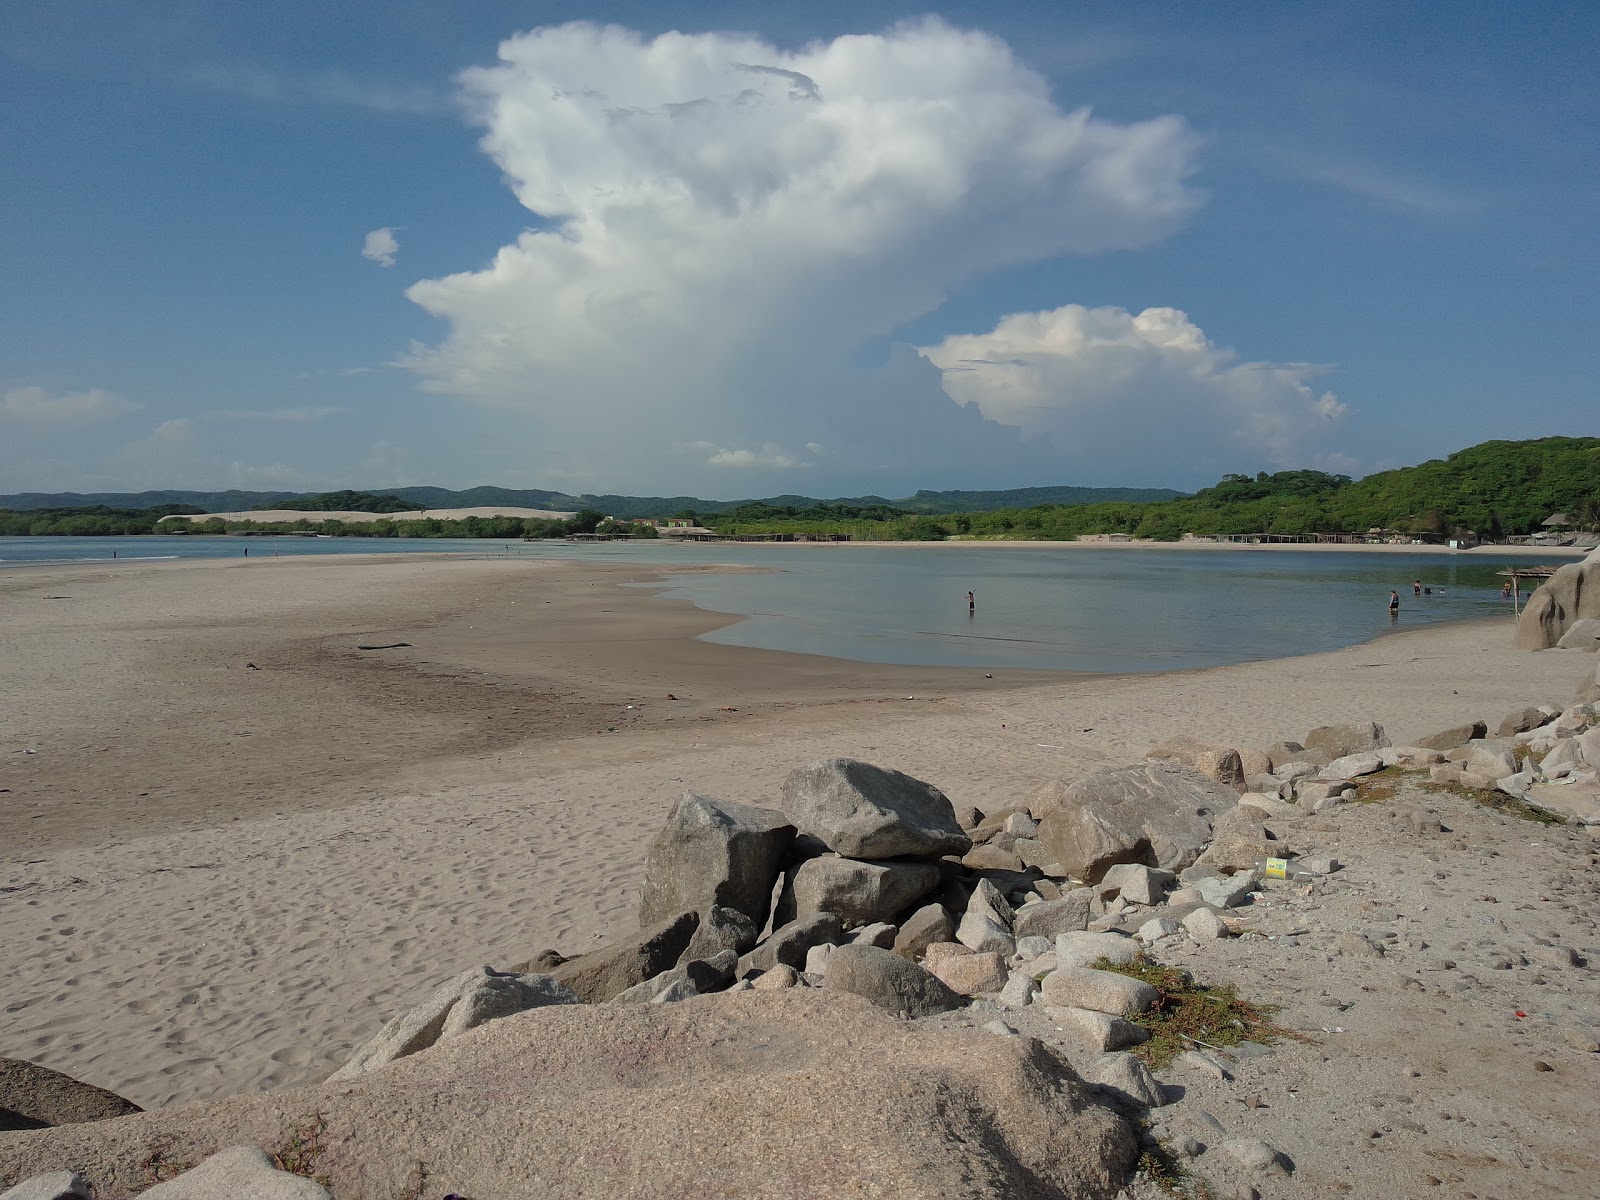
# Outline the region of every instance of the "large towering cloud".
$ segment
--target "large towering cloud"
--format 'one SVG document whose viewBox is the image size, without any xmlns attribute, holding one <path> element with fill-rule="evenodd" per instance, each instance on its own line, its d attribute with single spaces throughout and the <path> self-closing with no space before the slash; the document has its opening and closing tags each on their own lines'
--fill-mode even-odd
<svg viewBox="0 0 1600 1200">
<path fill-rule="evenodd" d="M 1175 228 L 1198 201 L 1185 184 L 1197 141 L 1176 117 L 1123 125 L 1055 106 L 1046 83 L 996 39 L 931 20 L 785 52 L 749 36 L 668 34 L 649 41 L 626 29 L 575 23 L 506 40 L 497 65 L 465 72 L 460 82 L 489 152 L 535 220 L 484 269 L 415 284 L 408 296 L 449 325 L 440 345 L 414 347 L 407 361 L 433 391 L 527 410 L 537 419 L 529 463 L 617 487 L 711 479 L 723 471 L 733 492 L 780 479 L 786 488 L 863 478 L 875 471 L 926 482 L 1019 460 L 1019 435 L 949 401 L 933 371 L 907 354 L 870 371 L 846 365 L 857 347 L 934 308 L 977 273 L 1053 256 L 1149 246 Z"/>
</svg>

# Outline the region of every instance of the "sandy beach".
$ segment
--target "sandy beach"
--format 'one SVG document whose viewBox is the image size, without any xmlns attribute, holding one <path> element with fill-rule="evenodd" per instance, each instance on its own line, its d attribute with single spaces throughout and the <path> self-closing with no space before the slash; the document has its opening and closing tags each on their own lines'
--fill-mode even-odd
<svg viewBox="0 0 1600 1200">
<path fill-rule="evenodd" d="M 796 764 L 842 754 L 905 770 L 982 809 L 1019 799 L 1040 782 L 1138 758 L 1156 741 L 1179 734 L 1260 747 L 1337 720 L 1376 719 L 1397 743 L 1476 716 L 1492 720 L 1518 699 L 1570 698 L 1581 665 L 1568 654 L 1514 652 L 1508 620 L 1401 633 L 1334 653 L 1175 675 L 1095 678 L 1042 673 L 884 667 L 720 646 L 693 639 L 727 619 L 623 585 L 657 578 L 648 568 L 407 555 L 36 568 L 0 575 L 0 934 L 9 970 L 0 1028 L 0 1054 L 29 1059 L 113 1089 L 148 1107 L 320 1080 L 386 1017 L 438 980 L 476 963 L 512 964 L 550 946 L 571 954 L 632 928 L 645 849 L 671 802 L 686 789 L 762 804 Z"/>
</svg>

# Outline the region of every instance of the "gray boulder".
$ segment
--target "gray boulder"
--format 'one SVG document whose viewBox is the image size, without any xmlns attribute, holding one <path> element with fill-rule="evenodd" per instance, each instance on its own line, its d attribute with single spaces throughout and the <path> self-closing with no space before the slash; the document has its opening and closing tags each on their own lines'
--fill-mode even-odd
<svg viewBox="0 0 1600 1200">
<path fill-rule="evenodd" d="M 1138 1058 L 1128 1053 L 1108 1053 L 1093 1061 L 1084 1077 L 1107 1088 L 1124 1101 L 1143 1107 L 1159 1107 L 1168 1103 L 1162 1087 Z"/>
<path fill-rule="evenodd" d="M 973 841 L 960 826 L 951 803 L 937 788 L 903 773 L 843 757 L 818 761 L 795 771 L 783 783 L 781 803 L 786 814 L 804 834 L 812 835 L 843 856 L 871 860 L 901 857 L 935 858 L 967 853 Z"/>
<path fill-rule="evenodd" d="M 1041 993 L 1044 1003 L 1061 1007 L 1085 1008 L 1115 1016 L 1126 1016 L 1152 1008 L 1159 999 L 1159 993 L 1152 985 L 1123 974 L 1084 967 L 1065 967 L 1050 973 L 1041 981 Z"/>
<path fill-rule="evenodd" d="M 1458 748 L 1473 740 L 1485 737 L 1487 733 L 1487 724 L 1482 721 L 1474 721 L 1411 741 L 1414 746 L 1443 752 Z"/>
<path fill-rule="evenodd" d="M 843 935 L 843 924 L 835 914 L 818 913 L 811 916 L 798 919 L 781 927 L 739 960 L 738 973 L 742 976 L 752 971 L 767 971 L 781 963 L 800 971 L 804 970 L 807 953 L 813 946 L 837 943 Z"/>
<path fill-rule="evenodd" d="M 143 1111 L 139 1106 L 111 1092 L 26 1060 L 0 1058 L 0 1131 L 44 1128 L 110 1119 Z"/>
<path fill-rule="evenodd" d="M 843 946 L 836 949 L 829 959 L 827 981 L 828 988 L 853 993 L 888 1011 L 916 1018 L 963 1007 L 965 999 L 925 969 L 892 952 L 866 946 Z"/>
<path fill-rule="evenodd" d="M 1324 761 L 1331 761 L 1349 755 L 1381 749 L 1391 745 L 1382 726 L 1370 721 L 1357 723 L 1318 727 L 1305 736 L 1304 745 L 1308 751 L 1325 756 Z"/>
<path fill-rule="evenodd" d="M 569 988 L 585 1003 L 604 1003 L 628 988 L 655 976 L 677 964 L 699 925 L 699 913 L 685 912 L 628 938 L 563 963 L 550 972 L 552 977 Z"/>
<path fill-rule="evenodd" d="M 23 1181 L 0 1194 L 0 1200 L 93 1200 L 93 1193 L 84 1179 L 76 1173 L 68 1171 L 53 1171 Z"/>
<path fill-rule="evenodd" d="M 955 925 L 948 911 L 940 904 L 930 904 L 918 909 L 901 925 L 892 947 L 894 953 L 913 961 L 920 959 L 929 945 L 936 943 L 947 943 L 954 940 Z"/>
<path fill-rule="evenodd" d="M 1167 891 L 1176 886 L 1176 875 L 1171 871 L 1154 869 L 1135 862 L 1111 867 L 1102 879 L 1097 890 L 1104 897 L 1119 895 L 1129 903 L 1152 905 L 1161 903 Z M 1220 821 L 1235 810 L 1231 810 L 1219 817 Z"/>
<path fill-rule="evenodd" d="M 194 1168 L 140 1193 L 142 1200 L 333 1200 L 332 1193 L 315 1180 L 278 1169 L 265 1152 L 253 1146 L 237 1146 L 216 1153 Z"/>
<path fill-rule="evenodd" d="M 469 970 L 437 987 L 421 1004 L 391 1019 L 374 1038 L 357 1050 L 348 1062 L 329 1077 L 330 1081 L 353 1079 L 379 1067 L 421 1051 L 488 1022 L 538 1007 L 580 1003 L 579 996 L 548 975 L 520 975 L 498 972 L 487 966 Z"/>
<path fill-rule="evenodd" d="M 1501 720 L 1496 729 L 1495 738 L 1508 738 L 1544 725 L 1554 715 L 1537 706 L 1526 705 L 1508 712 Z"/>
<path fill-rule="evenodd" d="M 1098 772 L 1068 785 L 1060 781 L 1041 786 L 1029 799 L 1033 812 L 1043 814 L 1040 830 L 1041 839 L 1072 877 L 1096 884 L 1113 865 L 1132 862 L 1174 871 L 1193 863 L 1209 842 L 1215 816 L 1236 806 L 1238 793 L 1172 761 L 1151 760 Z"/>
<path fill-rule="evenodd" d="M 958 942 L 977 952 L 993 952 L 1007 958 L 1015 952 L 1015 941 L 1012 929 L 1014 914 L 1012 908 L 989 879 L 982 879 L 973 893 L 955 935 Z"/>
<path fill-rule="evenodd" d="M 639 1004 L 656 1002 L 669 992 L 673 1000 L 723 991 L 733 983 L 738 957 L 730 948 L 719 952 L 710 960 L 692 960 L 632 987 L 612 999 L 613 1004 Z"/>
<path fill-rule="evenodd" d="M 640 927 L 652 926 L 687 911 L 702 912 L 715 906 L 734 908 L 746 914 L 758 929 L 766 925 L 772 890 L 797 831 L 781 812 L 687 793 L 675 805 L 648 853 L 639 910 Z"/>
<path fill-rule="evenodd" d="M 935 864 L 917 860 L 864 861 L 830 855 L 807 860 L 789 871 L 773 917 L 776 923 L 786 924 L 798 918 L 825 911 L 837 915 L 846 928 L 892 920 L 940 886 L 942 873 Z"/>
<path fill-rule="evenodd" d="M 756 944 L 760 933 L 751 918 L 739 910 L 725 907 L 714 907 L 701 916 L 699 923 L 679 960 L 679 964 L 697 960 L 708 960 L 724 950 L 731 950 L 737 955 L 747 952 Z"/>
<path fill-rule="evenodd" d="M 1518 762 L 1509 744 L 1490 740 L 1480 740 L 1468 744 L 1465 748 L 1467 752 L 1463 765 L 1464 770 L 1493 781 L 1515 773 L 1518 769 Z"/>
<path fill-rule="evenodd" d="M 1583 618 L 1573 623 L 1558 641 L 1557 646 L 1563 649 L 1576 649 L 1589 652 L 1600 651 L 1600 619 L 1592 618 Z"/>
<path fill-rule="evenodd" d="M 1515 645 L 1520 649 L 1540 650 L 1556 646 L 1571 626 L 1582 619 L 1600 619 L 1600 549 L 1595 549 L 1580 562 L 1563 565 L 1530 596 L 1517 622 L 1515 633 Z"/>
<path fill-rule="evenodd" d="M 1053 940 L 1060 933 L 1086 930 L 1092 915 L 1091 910 L 1094 894 L 1092 888 L 1079 888 L 1068 892 L 1057 900 L 1032 903 L 1016 910 L 1012 922 L 1013 935 L 1019 939 L 1037 936 Z"/>
<path fill-rule="evenodd" d="M 1281 741 L 1271 746 L 1264 752 L 1268 758 L 1270 773 L 1281 776 L 1281 768 L 1288 763 L 1314 760 L 1317 756 L 1307 751 L 1305 746 L 1297 742 Z"/>
</svg>

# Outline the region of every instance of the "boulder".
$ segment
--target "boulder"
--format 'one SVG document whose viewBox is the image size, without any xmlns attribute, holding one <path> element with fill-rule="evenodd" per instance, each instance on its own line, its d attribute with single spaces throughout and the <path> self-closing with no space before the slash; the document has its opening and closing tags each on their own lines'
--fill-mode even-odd
<svg viewBox="0 0 1600 1200">
<path fill-rule="evenodd" d="M 1086 930 L 1091 917 L 1091 908 L 1094 892 L 1091 888 L 1078 888 L 1053 901 L 1042 901 L 1026 905 L 1016 910 L 1012 922 L 1012 930 L 1015 938 L 1041 937 L 1053 939 L 1060 933 Z"/>
<path fill-rule="evenodd" d="M 973 996 L 982 993 L 997 993 L 1008 984 L 1010 974 L 1002 957 L 994 953 L 971 953 L 973 954 L 945 956 L 926 966 L 928 971 L 956 992 L 964 996 Z"/>
<path fill-rule="evenodd" d="M 966 854 L 962 859 L 962 865 L 975 870 L 995 870 L 1019 872 L 1024 869 L 1025 865 L 1020 856 L 1012 851 L 999 845 L 997 839 L 986 844 L 977 846 Z"/>
<path fill-rule="evenodd" d="M 890 1012 L 916 1018 L 963 1007 L 963 998 L 924 968 L 891 952 L 871 947 L 841 946 L 831 955 L 828 967 L 827 988 L 857 995 Z"/>
<path fill-rule="evenodd" d="M 1266 749 L 1271 774 L 1282 776 L 1282 768 L 1287 764 L 1293 762 L 1313 762 L 1318 756 L 1309 750 L 1299 742 L 1281 741 Z"/>
<path fill-rule="evenodd" d="M 1214 816 L 1237 805 L 1237 793 L 1177 763 L 1165 760 L 1149 760 L 1129 766 L 1102 770 L 1068 785 L 1060 781 L 1042 786 L 1029 798 L 1032 811 L 1043 814 L 1039 837 L 1072 877 L 1096 884 L 1113 865 L 1132 862 L 1174 871 L 1192 863 L 1209 842 Z"/>
<path fill-rule="evenodd" d="M 1170 917 L 1158 917 L 1145 922 L 1139 926 L 1134 936 L 1137 941 L 1148 947 L 1165 938 L 1178 933 L 1184 928 L 1178 921 Z"/>
<path fill-rule="evenodd" d="M 782 813 L 687 792 L 676 804 L 648 853 L 639 910 L 640 927 L 654 926 L 686 911 L 702 912 L 713 907 L 728 907 L 746 913 L 758 930 L 766 925 L 772 890 L 797 830 Z"/>
<path fill-rule="evenodd" d="M 819 913 L 805 918 L 801 918 L 782 926 L 740 959 L 737 970 L 741 977 L 751 971 L 766 971 L 781 963 L 800 971 L 804 969 L 807 953 L 814 946 L 826 943 L 837 943 L 843 935 L 843 924 L 836 915 Z"/>
<path fill-rule="evenodd" d="M 1579 620 L 1600 618 L 1600 549 L 1595 549 L 1580 562 L 1563 565 L 1530 596 L 1517 622 L 1515 633 L 1515 645 L 1520 649 L 1540 650 L 1557 646 L 1569 628 Z"/>
<path fill-rule="evenodd" d="M 1045 977 L 1041 984 L 1041 997 L 1046 1004 L 1062 1007 L 1084 1008 L 1116 1016 L 1123 1016 L 1148 1010 L 1159 1001 L 1159 993 L 1152 985 L 1122 974 L 1083 967 L 1062 967 Z"/>
<path fill-rule="evenodd" d="M 0 1058 L 0 1132 L 41 1128 L 111 1119 L 143 1111 L 139 1106 L 109 1091 L 77 1080 L 67 1075 L 24 1060 Z"/>
<path fill-rule="evenodd" d="M 1600 619 L 1592 618 L 1584 618 L 1574 622 L 1556 643 L 1559 649 L 1575 649 L 1590 652 L 1600 651 Z"/>
<path fill-rule="evenodd" d="M 846 929 L 896 918 L 913 904 L 939 887 L 942 873 L 935 864 L 915 860 L 865 861 L 829 855 L 808 860 L 789 870 L 772 919 L 781 924 L 820 912 L 837 914 Z"/>
<path fill-rule="evenodd" d="M 950 801 L 935 787 L 905 774 L 847 758 L 831 758 L 795 770 L 782 786 L 782 809 L 803 833 L 816 837 L 834 851 L 847 857 L 872 860 L 900 857 L 936 857 L 965 854 L 973 841 L 960 827 Z"/>
<path fill-rule="evenodd" d="M 1600 825 L 1600 786 L 1593 782 L 1586 784 L 1560 783 L 1541 784 L 1531 787 L 1525 797 L 1527 802 L 1563 817 L 1574 824 L 1592 827 Z"/>
<path fill-rule="evenodd" d="M 1102 1056 L 1089 1066 L 1084 1077 L 1107 1088 L 1126 1102 L 1143 1107 L 1159 1107 L 1168 1103 L 1162 1088 L 1139 1058 L 1127 1053 L 1110 1053 Z"/>
<path fill-rule="evenodd" d="M 1232 908 L 1246 902 L 1250 894 L 1256 890 L 1259 882 L 1253 872 L 1243 872 L 1225 879 L 1219 878 L 1202 879 L 1195 881 L 1193 885 L 1204 903 L 1219 909 Z"/>
<path fill-rule="evenodd" d="M 486 966 L 469 970 L 435 988 L 421 1004 L 393 1018 L 342 1067 L 329 1076 L 330 1081 L 354 1078 L 486 1023 L 530 1009 L 548 1006 L 580 1003 L 579 996 L 549 975 L 503 973 Z"/>
<path fill-rule="evenodd" d="M 1470 741 L 1485 737 L 1487 733 L 1487 724 L 1482 721 L 1474 721 L 1447 729 L 1421 738 L 1413 739 L 1412 744 L 1417 747 L 1439 751 L 1448 751 L 1464 745 Z"/>
<path fill-rule="evenodd" d="M 1464 772 L 1479 775 L 1492 781 L 1515 773 L 1518 769 L 1517 759 L 1509 745 L 1491 740 L 1479 740 L 1466 745 L 1467 755 L 1463 765 Z"/>
<path fill-rule="evenodd" d="M 897 954 L 914 961 L 922 957 L 928 946 L 932 944 L 953 942 L 955 934 L 955 925 L 948 911 L 939 904 L 929 904 L 920 908 L 904 921 L 895 938 L 892 949 Z"/>
<path fill-rule="evenodd" d="M 1555 714 L 1535 705 L 1525 705 L 1508 712 L 1501 720 L 1496 729 L 1495 738 L 1511 738 L 1518 734 L 1539 728 L 1551 719 Z"/>
<path fill-rule="evenodd" d="M 1304 745 L 1306 750 L 1326 756 L 1324 761 L 1330 761 L 1347 755 L 1370 751 L 1376 751 L 1390 744 L 1381 725 L 1369 721 L 1357 723 L 1318 727 L 1305 736 Z"/>
<path fill-rule="evenodd" d="M 562 1200 L 720 1196 L 757 1200 L 883 1197 L 959 1200 L 975 1197 L 1109 1197 L 1123 1184 L 1139 1153 L 1136 1131 L 1124 1117 L 1099 1103 L 1059 1054 L 1034 1038 L 978 1036 L 903 1022 L 831 988 L 744 993 L 667 1006 L 571 1006 L 509 1019 L 350 1083 L 236 1096 L 115 1121 L 0 1137 L 0 1179 L 22 1179 L 65 1162 L 79 1163 L 99 1196 L 127 1196 L 149 1185 L 145 1164 L 159 1148 L 169 1161 L 194 1161 L 227 1145 L 279 1146 L 303 1114 L 321 1114 L 330 1133 L 317 1167 L 336 1196 L 386 1199 L 394 1196 L 558 1197 Z M 427 1164 L 429 1188 L 415 1187 L 417 1162 Z"/>
<path fill-rule="evenodd" d="M 724 907 L 713 907 L 701 916 L 699 923 L 679 959 L 679 964 L 697 960 L 709 960 L 722 951 L 731 950 L 737 955 L 747 952 L 755 945 L 758 938 L 758 930 L 751 918 L 740 910 Z"/>
<path fill-rule="evenodd" d="M 87 1183 L 80 1175 L 70 1171 L 53 1171 L 23 1181 L 0 1194 L 0 1200 L 93 1200 L 93 1195 Z"/>
<path fill-rule="evenodd" d="M 1382 753 L 1370 751 L 1347 755 L 1333 760 L 1319 771 L 1318 778 L 1351 780 L 1363 776 L 1376 773 L 1384 768 Z"/>
<path fill-rule="evenodd" d="M 994 885 L 987 879 L 982 879 L 973 893 L 956 932 L 956 940 L 974 951 L 993 952 L 1009 957 L 1016 950 L 1012 925 L 1014 914 L 1009 904 Z"/>
<path fill-rule="evenodd" d="M 1201 942 L 1220 939 L 1229 935 L 1228 927 L 1217 912 L 1209 907 L 1202 906 L 1192 910 L 1182 918 L 1182 926 L 1194 939 Z"/>
<path fill-rule="evenodd" d="M 571 990 L 585 1003 L 604 1003 L 628 988 L 662 973 L 677 964 L 699 925 L 699 913 L 684 912 L 620 941 L 563 963 L 550 972 L 551 977 Z"/>
<path fill-rule="evenodd" d="M 1110 868 L 1102 878 L 1096 890 L 1103 896 L 1120 895 L 1129 903 L 1152 905 L 1161 903 L 1169 890 L 1176 886 L 1176 876 L 1172 871 L 1155 869 L 1138 863 L 1125 863 Z"/>
<path fill-rule="evenodd" d="M 1006 982 L 999 992 L 997 997 L 1000 1003 L 1013 1008 L 1025 1007 L 1031 1004 L 1038 991 L 1038 984 L 1029 972 L 1022 970 L 1013 970 L 1008 973 Z"/>
<path fill-rule="evenodd" d="M 279 1169 L 268 1155 L 255 1146 L 235 1146 L 212 1155 L 199 1165 L 140 1193 L 143 1200 L 333 1200 L 333 1194 L 315 1180 Z"/>
<path fill-rule="evenodd" d="M 1088 966 L 1101 960 L 1120 965 L 1135 961 L 1144 948 L 1135 940 L 1119 933 L 1086 931 L 1078 933 L 1068 933 L 1057 936 L 1055 947 L 1056 960 L 1059 967 Z"/>
<path fill-rule="evenodd" d="M 1101 1052 L 1120 1050 L 1128 1046 L 1140 1044 L 1149 1039 L 1149 1032 L 1142 1027 L 1119 1017 L 1089 1009 L 1052 1006 L 1045 1008 L 1045 1015 L 1062 1027 L 1064 1031 L 1081 1039 L 1092 1049 Z"/>
<path fill-rule="evenodd" d="M 779 990 L 799 986 L 801 980 L 799 971 L 785 963 L 780 963 L 757 976 L 752 983 L 753 990 Z"/>
<path fill-rule="evenodd" d="M 1238 765 L 1242 766 L 1247 782 L 1261 774 L 1272 774 L 1272 755 L 1267 754 L 1266 750 L 1253 750 L 1241 746 L 1238 752 Z"/>
<path fill-rule="evenodd" d="M 690 960 L 626 990 L 609 1001 L 614 1004 L 639 1004 L 655 1002 L 669 992 L 673 1000 L 722 991 L 733 983 L 738 957 L 732 949 L 724 949 L 709 960 Z"/>
<path fill-rule="evenodd" d="M 1230 747 L 1215 746 L 1187 736 L 1179 736 L 1163 741 L 1147 753 L 1146 758 L 1175 761 L 1191 768 L 1201 775 L 1239 791 L 1244 791 L 1246 775 L 1240 752 Z"/>
<path fill-rule="evenodd" d="M 1266 828 L 1264 812 L 1253 806 L 1242 804 L 1220 815 L 1215 823 L 1212 842 L 1198 861 L 1229 874 L 1253 869 L 1258 862 L 1269 856 L 1269 835 Z"/>
<path fill-rule="evenodd" d="M 846 944 L 869 945 L 884 949 L 893 949 L 898 933 L 897 927 L 887 922 L 877 922 L 862 927 L 849 934 Z"/>
</svg>

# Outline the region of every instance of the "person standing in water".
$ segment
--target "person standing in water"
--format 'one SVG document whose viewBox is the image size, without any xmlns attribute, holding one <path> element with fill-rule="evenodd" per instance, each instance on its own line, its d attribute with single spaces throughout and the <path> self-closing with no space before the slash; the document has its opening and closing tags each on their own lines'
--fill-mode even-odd
<svg viewBox="0 0 1600 1200">
<path fill-rule="evenodd" d="M 1400 599 L 1397 590 L 1391 590 L 1390 598 L 1388 607 L 1391 617 L 1397 617 L 1400 606 Z"/>
<path fill-rule="evenodd" d="M 969 590 L 967 594 L 969 613 L 970 617 L 975 615 L 975 595 L 973 591 Z"/>
<path fill-rule="evenodd" d="M 1422 595 L 1423 589 L 1420 579 L 1415 579 L 1413 585 L 1413 592 L 1414 596 L 1418 596 Z"/>
</svg>

